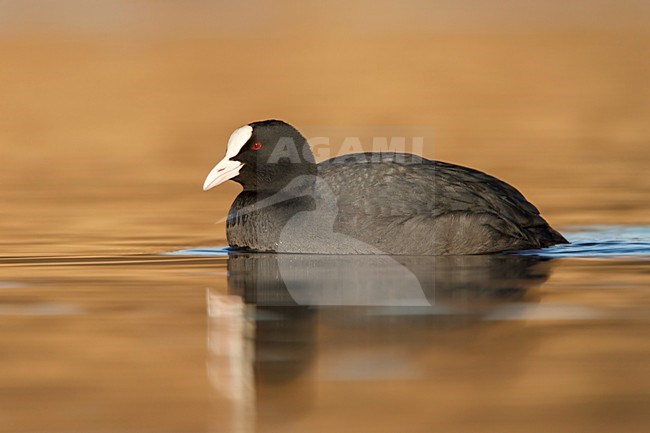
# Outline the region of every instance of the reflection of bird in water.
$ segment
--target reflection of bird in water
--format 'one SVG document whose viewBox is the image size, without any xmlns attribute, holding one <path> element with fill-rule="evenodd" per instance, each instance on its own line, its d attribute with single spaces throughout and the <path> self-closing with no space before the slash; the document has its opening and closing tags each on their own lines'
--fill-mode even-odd
<svg viewBox="0 0 650 433">
<path fill-rule="evenodd" d="M 226 295 L 208 291 L 209 328 L 208 333 L 208 375 L 213 386 L 229 404 L 230 427 L 227 431 L 238 432 L 254 432 L 256 420 L 275 417 L 280 413 L 295 416 L 308 409 L 311 401 L 311 382 L 298 380 L 311 365 L 315 352 L 315 310 L 308 307 L 295 306 L 257 306 L 245 303 L 243 298 L 235 294 Z M 280 405 L 286 406 L 279 410 Z"/>
<path fill-rule="evenodd" d="M 513 255 L 436 256 L 311 255 L 301 254 L 268 254 L 231 252 L 228 261 L 230 290 L 242 295 L 246 301 L 257 305 L 362 306 L 413 306 L 428 307 L 454 304 L 461 298 L 467 307 L 477 302 L 494 301 L 521 300 L 529 288 L 542 283 L 548 278 L 551 262 L 536 257 Z"/>
<path fill-rule="evenodd" d="M 232 252 L 228 259 L 228 294 L 210 293 L 210 339 L 212 347 L 219 347 L 216 341 L 240 341 L 231 345 L 229 350 L 211 350 L 209 366 L 213 384 L 232 400 L 240 416 L 240 431 L 253 428 L 250 418 L 264 419 L 281 413 L 289 418 L 309 409 L 313 394 L 315 357 L 325 356 L 315 351 L 319 337 L 317 325 L 325 326 L 331 334 L 330 341 L 341 335 L 337 348 L 344 360 L 346 352 L 359 354 L 360 347 L 368 350 L 367 363 L 375 363 L 377 350 L 388 347 L 396 347 L 410 351 L 424 351 L 439 339 L 449 345 L 445 335 L 478 322 L 503 306 L 517 305 L 530 298 L 528 291 L 548 279 L 551 262 L 528 256 L 505 255 L 499 256 L 350 256 L 239 253 Z M 234 310 L 226 307 L 231 304 L 237 305 Z"/>
</svg>

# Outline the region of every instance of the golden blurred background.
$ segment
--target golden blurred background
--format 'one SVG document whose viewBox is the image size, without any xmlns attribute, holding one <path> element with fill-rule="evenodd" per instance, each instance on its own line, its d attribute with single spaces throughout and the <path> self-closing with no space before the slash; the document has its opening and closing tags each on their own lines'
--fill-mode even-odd
<svg viewBox="0 0 650 433">
<path fill-rule="evenodd" d="M 237 339 L 219 358 L 210 347 L 229 330 L 222 319 L 206 316 L 206 296 L 230 295 L 226 259 L 167 256 L 122 257 L 132 253 L 155 254 L 182 248 L 226 245 L 223 218 L 240 188 L 233 182 L 204 194 L 201 187 L 209 170 L 222 157 L 229 134 L 244 123 L 267 118 L 281 118 L 301 129 L 344 131 L 426 128 L 434 133 L 424 149 L 425 156 L 482 169 L 518 187 L 555 227 L 566 231 L 579 224 L 650 224 L 650 0 L 357 1 L 219 0 L 0 0 L 0 289 L 3 295 L 0 307 L 0 431 L 225 431 L 231 417 L 256 422 L 247 411 L 229 410 L 219 388 L 220 361 L 233 354 L 233 370 L 241 372 L 260 364 L 252 349 L 244 360 L 237 357 Z M 284 365 L 302 376 L 283 384 L 281 376 L 257 374 L 255 393 L 260 431 L 413 431 L 563 431 L 644 431 L 649 423 L 648 271 L 645 257 L 605 260 L 577 259 L 552 260 L 553 273 L 541 288 L 534 287 L 518 302 L 494 300 L 511 319 L 476 318 L 455 307 L 439 316 L 367 315 L 357 310 L 308 309 L 318 321 L 278 321 L 278 329 L 307 331 L 290 340 L 275 332 L 239 335 L 240 348 L 264 342 L 271 351 L 300 342 L 315 349 L 302 372 L 287 361 Z M 378 376 L 334 379 L 328 374 L 347 365 Z M 410 375 L 382 377 L 382 365 L 396 358 Z M 248 331 L 255 314 L 243 309 L 242 322 Z M 260 314 L 259 329 L 275 324 Z M 464 290 L 455 297 L 459 307 L 466 301 Z M 492 302 L 481 296 L 481 308 Z"/>
<path fill-rule="evenodd" d="M 517 186 L 555 226 L 594 224 L 645 224 L 649 223 L 650 91 L 650 2 L 637 0 L 560 2 L 508 1 L 355 1 L 307 2 L 258 0 L 244 3 L 224 1 L 30 0 L 0 0 L 0 244 L 3 255 L 42 255 L 150 253 L 190 246 L 225 244 L 223 224 L 218 224 L 240 188 L 234 183 L 204 194 L 200 189 L 207 171 L 221 158 L 229 133 L 239 125 L 266 118 L 282 118 L 300 129 L 312 125 L 384 127 L 388 125 L 432 127 L 436 144 L 425 147 L 424 155 L 484 170 Z"/>
</svg>

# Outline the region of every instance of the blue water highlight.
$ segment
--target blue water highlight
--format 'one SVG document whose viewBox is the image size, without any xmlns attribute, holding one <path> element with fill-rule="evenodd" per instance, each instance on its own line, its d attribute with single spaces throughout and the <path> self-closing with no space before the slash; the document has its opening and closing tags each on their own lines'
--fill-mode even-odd
<svg viewBox="0 0 650 433">
<path fill-rule="evenodd" d="M 542 249 L 534 250 L 518 251 L 517 254 L 530 255 L 551 258 L 605 258 L 628 257 L 650 258 L 650 226 L 630 226 L 597 225 L 593 226 L 577 226 L 567 227 L 562 230 L 563 234 L 571 244 L 558 245 Z"/>
<path fill-rule="evenodd" d="M 571 243 L 542 249 L 518 251 L 513 253 L 524 255 L 531 255 L 549 258 L 601 258 L 634 257 L 650 259 L 650 226 L 593 225 L 595 226 L 572 226 L 563 228 L 562 233 Z M 164 254 L 175 255 L 214 257 L 227 257 L 231 248 L 224 246 L 216 246 L 214 247 L 203 247 L 180 250 Z"/>
</svg>

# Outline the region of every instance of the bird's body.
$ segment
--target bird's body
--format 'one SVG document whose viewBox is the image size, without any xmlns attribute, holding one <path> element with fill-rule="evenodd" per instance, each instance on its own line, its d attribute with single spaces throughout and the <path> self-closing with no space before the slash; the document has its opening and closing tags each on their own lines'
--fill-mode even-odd
<svg viewBox="0 0 650 433">
<path fill-rule="evenodd" d="M 255 171 L 233 177 L 245 187 L 230 208 L 225 232 L 232 248 L 262 251 L 327 254 L 449 255 L 494 253 L 508 250 L 537 249 L 567 241 L 539 215 L 539 211 L 512 186 L 480 171 L 443 162 L 427 160 L 416 155 L 395 153 L 366 153 L 346 155 L 315 164 L 310 152 L 300 152 L 300 160 L 286 162 L 285 154 L 273 162 L 277 167 L 267 167 L 274 154 L 268 152 L 264 158 L 254 151 L 255 162 L 242 158 L 242 172 L 248 163 Z M 251 136 L 246 142 L 290 135 L 298 132 L 283 122 L 268 121 L 252 124 Z M 299 150 L 309 149 L 305 141 L 297 144 Z M 242 145 L 242 152 L 251 152 Z"/>
</svg>

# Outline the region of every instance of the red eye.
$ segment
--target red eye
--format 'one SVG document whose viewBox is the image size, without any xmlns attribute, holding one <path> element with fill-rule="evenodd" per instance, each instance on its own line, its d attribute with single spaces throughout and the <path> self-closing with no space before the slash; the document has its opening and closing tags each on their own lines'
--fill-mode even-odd
<svg viewBox="0 0 650 433">
<path fill-rule="evenodd" d="M 251 146 L 250 145 L 251 149 L 256 151 L 261 149 L 262 147 L 262 143 L 258 141 L 259 142 L 254 142 Z"/>
</svg>

